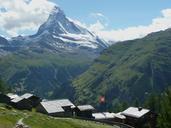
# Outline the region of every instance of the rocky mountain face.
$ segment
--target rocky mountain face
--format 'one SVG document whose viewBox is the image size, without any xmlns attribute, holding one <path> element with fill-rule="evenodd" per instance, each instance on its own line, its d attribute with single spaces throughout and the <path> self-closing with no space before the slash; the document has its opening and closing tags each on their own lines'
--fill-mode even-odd
<svg viewBox="0 0 171 128">
<path fill-rule="evenodd" d="M 20 36 L 12 38 L 8 41 L 4 38 L 0 38 L 0 56 L 1 54 L 0 63 L 0 76 L 10 84 L 18 92 L 22 92 L 27 91 L 34 92 L 42 96 L 48 97 L 53 96 L 54 91 L 59 92 L 59 93 L 54 95 L 57 97 L 65 97 L 69 95 L 72 97 L 73 93 L 71 85 L 70 87 L 71 80 L 81 73 L 85 71 L 93 60 L 98 56 L 100 52 L 108 46 L 108 44 L 92 33 L 88 30 L 78 25 L 71 21 L 67 18 L 62 10 L 58 7 L 54 7 L 47 20 L 44 24 L 41 25 L 36 34 L 29 36 Z"/>
<path fill-rule="evenodd" d="M 34 36 L 49 35 L 47 34 L 51 35 L 51 38 L 56 42 L 58 42 L 58 44 L 52 44 L 53 46 L 58 45 L 60 46 L 58 47 L 63 47 L 67 48 L 72 47 L 82 48 L 99 49 L 103 49 L 107 47 L 108 45 L 104 41 L 100 40 L 97 36 L 93 34 L 88 30 L 78 25 L 71 21 L 67 18 L 66 17 L 64 13 L 60 8 L 56 7 L 55 7 L 49 17 L 47 21 L 42 25 L 40 27 L 36 35 L 34 35 Z M 48 42 L 52 42 L 51 40 Z"/>
<path fill-rule="evenodd" d="M 13 38 L 9 41 L 11 46 L 16 47 L 16 46 L 29 49 L 32 49 L 33 47 L 38 49 L 41 48 L 47 49 L 53 51 L 61 51 L 73 52 L 82 50 L 83 51 L 90 51 L 98 54 L 99 52 L 108 47 L 108 44 L 97 36 L 92 33 L 88 30 L 78 25 L 72 21 L 71 21 L 67 18 L 62 10 L 58 7 L 54 7 L 54 8 L 50 14 L 49 17 L 45 23 L 40 26 L 37 33 L 33 35 L 25 37 L 20 36 L 16 37 Z"/>
<path fill-rule="evenodd" d="M 94 62 L 89 68 L 89 69 L 73 81 L 73 85 L 76 91 L 76 101 L 80 103 L 88 103 L 96 105 L 98 104 L 100 96 L 105 96 L 108 107 L 112 109 L 114 108 L 122 102 L 129 104 L 131 104 L 136 101 L 142 103 L 150 94 L 155 93 L 160 93 L 169 86 L 171 86 L 171 29 L 168 30 L 150 34 L 144 38 L 130 41 L 121 42 L 113 45 L 105 50 Z"/>
</svg>

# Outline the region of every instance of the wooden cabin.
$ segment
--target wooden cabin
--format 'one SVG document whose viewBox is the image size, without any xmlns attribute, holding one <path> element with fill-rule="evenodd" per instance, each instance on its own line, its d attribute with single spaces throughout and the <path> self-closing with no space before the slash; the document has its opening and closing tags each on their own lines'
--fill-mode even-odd
<svg viewBox="0 0 171 128">
<path fill-rule="evenodd" d="M 12 100 L 19 97 L 17 94 L 9 93 L 7 95 L 10 99 L 11 100 Z"/>
<path fill-rule="evenodd" d="M 11 100 L 11 105 L 16 108 L 20 110 L 31 110 L 32 108 L 31 102 L 27 99 L 20 97 L 18 97 Z"/>
<path fill-rule="evenodd" d="M 75 109 L 75 115 L 79 117 L 86 118 L 93 118 L 92 115 L 93 111 L 95 111 L 95 108 L 93 106 L 89 105 L 79 105 L 81 106 L 77 106 Z"/>
<path fill-rule="evenodd" d="M 38 97 L 34 95 L 29 93 L 25 93 L 25 94 L 21 96 L 21 97 L 26 99 L 30 101 L 32 106 L 33 107 L 34 107 L 38 106 L 41 101 L 42 100 Z"/>
<path fill-rule="evenodd" d="M 61 99 L 63 100 L 57 100 L 59 105 L 60 106 L 64 109 L 65 113 L 65 116 L 73 116 L 73 113 L 75 106 L 70 100 L 66 99 Z"/>
<path fill-rule="evenodd" d="M 64 116 L 64 112 L 65 112 L 63 108 L 54 104 L 51 102 L 42 102 L 36 107 L 36 111 L 41 113 L 46 114 L 48 115 L 57 117 L 58 116 Z"/>
<path fill-rule="evenodd" d="M 11 98 L 7 96 L 7 95 L 0 92 L 0 103 L 2 103 L 9 104 L 11 100 Z"/>
<path fill-rule="evenodd" d="M 32 108 L 37 106 L 40 102 L 41 101 L 39 97 L 32 95 L 34 94 L 27 93 L 21 96 L 16 95 L 18 94 L 8 93 L 6 96 L 11 100 L 7 103 L 10 105 L 18 109 L 22 109 L 31 110 Z"/>
<path fill-rule="evenodd" d="M 125 116 L 126 117 L 126 121 L 125 123 L 134 127 L 138 128 L 142 128 L 145 124 L 149 122 L 151 117 L 151 113 L 150 110 L 139 107 L 140 108 L 136 107 L 129 107 L 129 108 L 122 112 L 121 114 Z"/>
<path fill-rule="evenodd" d="M 37 112 L 38 112 L 52 116 L 66 116 L 66 117 L 74 115 L 73 114 L 73 108 L 75 107 L 73 103 L 67 99 L 63 99 L 61 100 L 45 101 L 41 102 L 36 108 Z"/>
</svg>

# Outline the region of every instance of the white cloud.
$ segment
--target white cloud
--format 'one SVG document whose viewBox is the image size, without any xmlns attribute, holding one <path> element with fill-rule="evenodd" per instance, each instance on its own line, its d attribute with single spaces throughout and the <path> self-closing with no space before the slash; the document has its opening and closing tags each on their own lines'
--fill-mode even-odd
<svg viewBox="0 0 171 128">
<path fill-rule="evenodd" d="M 0 26 L 2 30 L 7 32 L 10 36 L 17 36 L 20 31 L 35 30 L 46 20 L 48 16 L 50 11 L 51 11 L 55 4 L 47 0 L 0 0 L 0 8 L 1 8 L 6 11 L 0 11 Z"/>
<path fill-rule="evenodd" d="M 105 39 L 105 40 L 118 41 L 130 40 L 132 39 L 141 38 L 152 32 L 156 32 L 162 30 L 164 30 L 168 28 L 171 28 L 171 9 L 166 9 L 161 11 L 162 14 L 163 15 L 152 20 L 152 23 L 146 26 L 144 26 L 142 25 L 129 27 L 124 29 L 110 30 L 105 29 L 105 25 L 98 21 L 94 24 L 90 25 L 87 25 L 91 31 L 95 32 L 97 35 Z"/>
<path fill-rule="evenodd" d="M 99 20 L 94 24 L 89 25 L 89 30 L 96 32 L 98 32 L 100 29 L 100 31 L 105 29 L 104 23 L 103 25 Z"/>
<path fill-rule="evenodd" d="M 97 18 L 97 17 L 101 17 L 105 18 L 104 14 L 103 14 L 99 12 L 95 13 L 91 13 L 90 16 Z"/>
</svg>

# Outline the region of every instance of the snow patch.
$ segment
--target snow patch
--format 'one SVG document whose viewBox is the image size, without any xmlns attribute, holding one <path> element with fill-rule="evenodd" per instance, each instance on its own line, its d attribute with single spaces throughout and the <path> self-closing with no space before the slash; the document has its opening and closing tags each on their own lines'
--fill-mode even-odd
<svg viewBox="0 0 171 128">
<path fill-rule="evenodd" d="M 59 39 L 63 41 L 63 42 L 70 43 L 74 43 L 80 46 L 87 47 L 95 49 L 98 48 L 98 47 L 95 40 L 94 39 L 89 37 L 90 36 L 80 34 L 76 35 L 78 34 L 73 34 L 67 33 L 69 34 L 62 34 L 62 36 L 59 36 L 53 35 L 53 38 Z"/>
</svg>

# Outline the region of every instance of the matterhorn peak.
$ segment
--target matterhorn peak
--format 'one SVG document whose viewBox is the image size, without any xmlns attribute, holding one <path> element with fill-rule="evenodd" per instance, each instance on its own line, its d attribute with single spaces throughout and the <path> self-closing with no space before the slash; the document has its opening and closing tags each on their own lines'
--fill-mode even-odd
<svg viewBox="0 0 171 128">
<path fill-rule="evenodd" d="M 52 12 L 56 12 L 56 13 L 61 10 L 58 6 L 54 6 L 54 9 L 53 7 Z"/>
<path fill-rule="evenodd" d="M 54 6 L 46 22 L 40 26 L 40 27 L 36 35 L 34 36 L 39 37 L 48 37 L 49 40 L 47 41 L 51 43 L 56 42 L 54 43 L 62 42 L 66 42 L 62 45 L 67 45 L 79 47 L 86 47 L 95 49 L 98 48 L 106 48 L 106 44 L 103 44 L 106 42 L 104 42 L 95 36 L 88 30 L 78 25 L 73 21 L 67 18 L 63 10 L 61 10 L 58 6 Z"/>
<path fill-rule="evenodd" d="M 62 15 L 65 15 L 63 11 L 63 10 L 60 9 L 60 7 L 56 6 L 55 5 L 50 14 L 50 16 Z"/>
<path fill-rule="evenodd" d="M 72 22 L 65 16 L 64 11 L 59 8 L 58 6 L 54 6 L 54 7 L 51 12 L 47 20 L 44 24 L 40 26 L 38 33 L 39 34 L 44 33 L 42 32 L 47 31 L 52 34 L 52 33 L 56 35 L 70 33 L 79 34 L 83 33 L 82 32 L 79 27 Z"/>
</svg>

